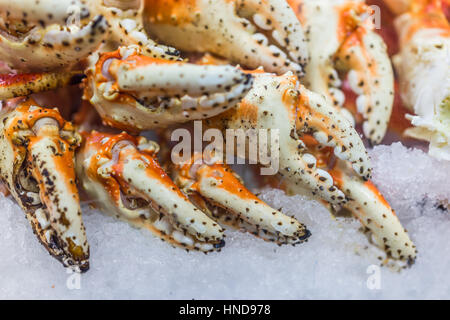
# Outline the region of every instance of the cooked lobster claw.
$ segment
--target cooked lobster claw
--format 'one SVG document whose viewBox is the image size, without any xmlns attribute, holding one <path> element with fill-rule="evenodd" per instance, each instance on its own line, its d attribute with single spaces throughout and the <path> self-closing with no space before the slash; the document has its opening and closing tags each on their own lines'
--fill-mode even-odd
<svg viewBox="0 0 450 320">
<path fill-rule="evenodd" d="M 138 131 L 158 127 L 165 127 L 170 124 L 180 123 L 213 116 L 235 106 L 250 88 L 253 82 L 252 76 L 244 73 L 236 67 L 228 66 L 203 66 L 149 57 L 141 54 L 141 50 L 138 46 L 120 47 L 114 52 L 101 54 L 97 63 L 88 70 L 85 85 L 85 96 L 96 108 L 102 118 L 107 124 L 123 129 Z"/>
<path fill-rule="evenodd" d="M 363 134 L 374 144 L 381 142 L 386 132 L 393 106 L 394 92 L 394 81 L 392 68 L 385 44 L 380 36 L 375 33 L 372 22 L 368 18 L 372 14 L 369 8 L 363 1 L 345 0 L 325 0 L 321 1 L 309 0 L 289 0 L 304 28 L 308 30 L 307 35 L 310 60 L 306 68 L 305 85 L 308 89 L 325 95 L 338 108 L 345 106 L 345 96 L 342 90 L 342 75 L 347 75 L 348 83 L 353 92 L 357 94 L 355 115 L 361 118 Z M 351 114 L 345 109 L 340 109 L 346 117 L 351 118 Z"/>
<path fill-rule="evenodd" d="M 236 173 L 218 158 L 210 157 L 206 159 L 202 159 L 202 153 L 195 153 L 187 163 L 180 163 L 173 166 L 173 177 L 175 182 L 189 197 L 196 205 L 220 223 L 239 229 L 245 230 L 265 240 L 275 242 L 279 244 L 296 244 L 304 241 L 311 235 L 305 226 L 294 218 L 285 215 L 281 212 L 272 208 L 261 200 L 245 187 Z"/>
<path fill-rule="evenodd" d="M 264 73 L 254 73 L 255 82 L 253 87 L 238 106 L 212 119 L 206 119 L 204 123 L 213 127 L 229 129 L 266 129 L 274 132 L 279 129 L 279 160 L 280 174 L 291 187 L 292 192 L 306 192 L 335 204 L 345 202 L 345 195 L 335 184 L 331 176 L 326 170 L 317 168 L 317 159 L 309 152 L 301 139 L 303 135 L 312 134 L 324 146 L 332 147 L 336 156 L 341 159 L 350 163 L 357 175 L 369 180 L 371 171 L 369 158 L 362 141 L 358 134 L 345 118 L 340 115 L 322 96 L 308 90 L 300 84 L 297 77 L 289 72 L 282 76 Z"/>
<path fill-rule="evenodd" d="M 292 71 L 299 75 L 303 73 L 303 68 L 308 59 L 307 47 L 302 27 L 296 18 L 294 13 L 284 0 L 237 0 L 229 1 L 225 0 L 207 1 L 202 0 L 172 1 L 145 0 L 144 5 L 143 18 L 147 32 L 164 43 L 186 51 L 207 52 L 212 53 L 249 68 L 257 68 L 262 65 L 266 71 L 282 74 L 288 71 Z"/>
<path fill-rule="evenodd" d="M 156 143 L 150 142 L 143 137 L 133 137 L 124 132 L 117 135 L 113 135 L 94 131 L 84 134 L 85 140 L 82 147 L 77 154 L 77 173 L 82 185 L 94 203 L 107 213 L 140 228 L 145 228 L 172 245 L 192 250 L 207 252 L 219 249 L 224 246 L 223 235 L 223 230 L 220 226 L 192 204 L 167 175 L 157 162 L 156 157 L 159 147 Z"/>
<path fill-rule="evenodd" d="M 2 111 L 0 125 L 0 177 L 15 199 L 25 212 L 27 217 L 40 241 L 46 248 L 48 252 L 68 267 L 80 272 L 88 271 L 89 266 L 89 247 L 84 226 L 82 220 L 76 181 L 74 165 L 74 152 L 81 139 L 70 123 L 64 121 L 57 110 L 39 107 L 32 99 L 13 101 L 9 102 L 9 106 Z"/>
<path fill-rule="evenodd" d="M 96 50 L 104 38 L 107 27 L 107 22 L 103 16 L 92 17 L 83 0 L 50 0 L 46 1 L 20 0 L 11 1 L 7 0 L 0 0 L 0 5 L 2 9 L 0 13 L 0 60 L 7 62 L 11 68 L 25 72 L 35 72 L 50 71 L 70 67 Z"/>
<path fill-rule="evenodd" d="M 393 59 L 399 77 L 401 97 L 406 107 L 415 114 L 406 116 L 415 127 L 408 129 L 405 133 L 410 136 L 430 142 L 429 154 L 439 159 L 450 161 L 450 25 L 442 9 L 442 2 L 438 0 L 421 0 L 413 3 L 410 11 L 400 16 L 394 21 L 399 37 L 401 50 Z"/>
</svg>

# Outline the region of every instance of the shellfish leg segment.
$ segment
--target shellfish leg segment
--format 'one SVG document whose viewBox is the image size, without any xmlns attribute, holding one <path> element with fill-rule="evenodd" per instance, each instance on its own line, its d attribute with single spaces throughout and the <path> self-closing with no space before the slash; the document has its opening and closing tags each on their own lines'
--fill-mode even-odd
<svg viewBox="0 0 450 320">
<path fill-rule="evenodd" d="M 0 74 L 0 100 L 4 100 L 17 97 L 29 95 L 33 93 L 37 93 L 80 83 L 83 77 L 83 73 L 73 72 L 66 72 L 62 73 L 56 72 L 58 73 L 36 73 L 14 74 Z"/>
</svg>

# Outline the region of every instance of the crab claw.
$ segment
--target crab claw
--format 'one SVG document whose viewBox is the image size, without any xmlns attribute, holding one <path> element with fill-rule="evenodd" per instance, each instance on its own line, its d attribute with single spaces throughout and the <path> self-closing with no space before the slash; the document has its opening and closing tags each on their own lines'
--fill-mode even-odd
<svg viewBox="0 0 450 320">
<path fill-rule="evenodd" d="M 86 236 L 85 228 L 82 221 L 74 167 L 74 150 L 80 142 L 81 138 L 70 124 L 64 121 L 57 110 L 41 108 L 33 100 L 29 99 L 24 101 L 19 101 L 15 109 L 9 107 L 3 111 L 0 123 L 0 176 L 14 198 L 25 212 L 27 217 L 40 241 L 46 248 L 50 254 L 62 262 L 64 266 L 70 267 L 79 272 L 87 271 L 89 267 L 89 248 Z"/>
<path fill-rule="evenodd" d="M 117 44 L 123 46 L 136 45 L 141 48 L 142 54 L 157 58 L 169 60 L 181 60 L 180 53 L 177 49 L 159 44 L 149 38 L 144 28 L 142 21 L 143 16 L 142 11 L 143 7 L 140 0 L 105 0 L 101 1 L 90 1 L 88 4 L 93 12 L 100 14 L 106 18 L 110 26 L 107 39 L 109 42 L 113 42 L 116 48 Z"/>
<path fill-rule="evenodd" d="M 192 204 L 162 169 L 155 158 L 159 146 L 155 143 L 149 142 L 143 137 L 136 138 L 124 132 L 117 135 L 105 134 L 94 131 L 89 134 L 85 134 L 85 141 L 81 149 L 77 154 L 77 170 L 78 176 L 84 188 L 92 200 L 105 212 L 140 228 L 146 228 L 157 236 L 175 246 L 195 250 L 207 252 L 219 249 L 224 246 L 223 235 L 223 230 L 220 226 Z"/>
<path fill-rule="evenodd" d="M 228 66 L 202 66 L 153 58 L 142 55 L 140 49 L 135 46 L 121 48 L 114 52 L 101 54 L 99 60 L 87 73 L 85 98 L 90 100 L 106 123 L 119 128 L 136 131 L 158 127 L 166 127 L 167 125 L 214 116 L 236 105 L 241 98 L 247 93 L 253 82 L 252 76 L 244 73 L 236 67 Z"/>
<path fill-rule="evenodd" d="M 280 173 L 289 189 L 292 193 L 308 193 L 336 204 L 345 202 L 345 195 L 335 184 L 329 173 L 323 169 L 316 168 L 317 159 L 310 153 L 301 138 L 310 133 L 324 146 L 332 147 L 336 156 L 341 159 L 350 163 L 357 174 L 365 179 L 369 179 L 371 170 L 369 158 L 362 141 L 358 134 L 351 126 L 347 120 L 334 110 L 323 97 L 306 89 L 299 83 L 298 78 L 290 72 L 282 76 L 275 76 L 271 74 L 255 73 L 255 83 L 252 89 L 237 107 L 226 112 L 213 119 L 208 119 L 204 122 L 215 127 L 235 129 L 263 129 L 279 133 L 279 147 L 274 148 L 279 151 L 279 163 Z M 270 157 L 277 157 L 276 153 Z"/>
<path fill-rule="evenodd" d="M 50 71 L 70 67 L 93 52 L 100 44 L 104 37 L 107 27 L 106 19 L 102 16 L 96 16 L 89 21 L 90 12 L 81 0 L 60 0 L 40 1 L 22 0 L 12 1 L 0 0 L 1 13 L 0 32 L 0 59 L 8 63 L 11 68 L 25 72 L 33 72 Z"/>
<path fill-rule="evenodd" d="M 416 254 L 415 246 L 410 240 L 406 231 L 402 226 L 394 211 L 388 203 L 370 180 L 364 180 L 353 171 L 347 162 L 335 157 L 332 147 L 324 147 L 312 136 L 304 135 L 302 139 L 309 152 L 317 159 L 317 167 L 323 170 L 327 170 L 334 182 L 335 186 L 339 188 L 345 194 L 346 202 L 342 204 L 342 207 L 351 212 L 370 233 L 371 239 L 380 249 L 384 250 L 388 258 L 392 258 L 397 261 L 402 261 L 409 265 L 414 262 Z M 405 266 L 401 263 L 396 263 L 397 266 Z"/>
<path fill-rule="evenodd" d="M 350 87 L 358 96 L 356 102 L 357 112 L 362 115 L 363 119 L 362 128 L 364 135 L 374 144 L 380 143 L 384 137 L 386 132 L 393 106 L 394 93 L 393 89 L 394 81 L 391 63 L 388 56 L 385 43 L 379 35 L 372 31 L 368 31 L 363 28 L 358 28 L 353 34 L 346 39 L 336 54 L 336 66 L 339 71 L 348 71 L 348 79 Z"/>
<path fill-rule="evenodd" d="M 363 181 L 360 177 L 356 176 L 349 171 L 346 163 L 338 160 L 333 168 L 330 172 L 339 187 L 346 192 L 346 196 L 349 200 L 345 205 L 361 223 L 365 227 L 371 232 L 371 238 L 375 244 L 386 252 L 388 258 L 404 261 L 409 265 L 413 263 L 415 259 L 417 251 L 415 246 L 410 239 L 406 231 L 402 226 L 394 211 L 371 181 Z"/>
<path fill-rule="evenodd" d="M 212 158 L 203 163 L 201 153 L 196 153 L 189 162 L 173 165 L 174 181 L 190 198 L 202 210 L 221 223 L 236 228 L 245 230 L 265 240 L 275 242 L 279 244 L 296 244 L 304 241 L 311 235 L 308 229 L 294 218 L 285 215 L 279 211 L 272 208 L 257 197 L 244 186 L 237 175 L 218 158 Z"/>
<path fill-rule="evenodd" d="M 234 63 L 238 63 L 249 68 L 257 68 L 262 65 L 265 70 L 281 74 L 291 70 L 300 76 L 308 59 L 307 48 L 302 28 L 294 13 L 284 0 L 272 0 L 260 1 L 256 0 L 210 1 L 197 0 L 181 1 L 168 1 L 146 0 L 143 14 L 145 26 L 149 34 L 165 43 L 186 51 L 209 52 L 228 59 Z"/>
<path fill-rule="evenodd" d="M 371 15 L 370 9 L 362 1 L 306 0 L 289 0 L 304 28 L 308 30 L 307 35 L 310 59 L 306 69 L 305 84 L 310 90 L 323 94 L 347 117 L 354 123 L 355 121 L 347 109 L 341 109 L 345 104 L 345 96 L 342 88 L 343 76 L 347 75 L 349 87 L 358 95 L 356 102 L 357 109 L 355 113 L 361 117 L 363 133 L 373 144 L 381 142 L 386 132 L 392 110 L 394 95 L 394 81 L 392 68 L 386 48 L 382 38 L 375 33 L 371 23 L 368 19 Z"/>
<path fill-rule="evenodd" d="M 65 72 L 63 73 L 37 73 L 15 74 L 0 74 L 0 100 L 4 100 L 21 96 L 29 95 L 35 93 L 51 90 L 69 85 L 80 83 L 84 75 L 76 72 Z"/>
<path fill-rule="evenodd" d="M 430 142 L 429 154 L 438 159 L 450 161 L 450 25 L 442 9 L 442 3 L 438 0 L 422 0 L 414 3 L 410 11 L 400 16 L 394 21 L 400 40 L 400 51 L 393 59 L 395 67 L 399 77 L 401 97 L 404 105 L 415 114 L 406 116 L 415 127 L 405 130 L 407 135 Z"/>
</svg>

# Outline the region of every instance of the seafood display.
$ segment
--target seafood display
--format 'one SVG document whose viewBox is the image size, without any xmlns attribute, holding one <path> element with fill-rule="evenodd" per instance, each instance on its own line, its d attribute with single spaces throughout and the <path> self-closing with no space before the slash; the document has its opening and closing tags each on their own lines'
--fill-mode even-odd
<svg viewBox="0 0 450 320">
<path fill-rule="evenodd" d="M 275 184 L 289 194 L 300 194 L 319 201 L 334 214 L 347 210 L 360 221 L 372 244 L 380 249 L 382 264 L 393 263 L 403 268 L 413 264 L 418 251 L 389 204 L 371 181 L 372 168 L 366 146 L 381 143 L 389 129 L 397 80 L 404 104 L 415 114 L 408 116 L 413 126 L 404 133 L 430 142 L 429 154 L 450 161 L 449 56 L 449 26 L 439 1 L 404 1 L 395 10 L 400 52 L 391 60 L 384 38 L 376 32 L 369 5 L 360 0 L 219 0 L 215 1 L 131 0 L 18 0 L 13 2 L 0 0 L 0 58 L 5 70 L 0 77 L 1 118 L 0 125 L 0 179 L 24 212 L 39 240 L 51 255 L 76 272 L 89 270 L 89 232 L 83 225 L 80 201 L 87 201 L 101 211 L 138 228 L 146 229 L 172 246 L 206 253 L 224 250 L 226 227 L 241 230 L 278 245 L 307 245 L 308 238 L 314 236 L 303 223 L 262 201 L 226 161 L 230 157 L 228 145 L 244 147 L 243 157 L 262 170 L 270 168 L 262 153 L 253 158 L 249 151 L 252 146 L 267 147 L 279 168 L 269 177 L 254 177 L 261 187 Z M 194 123 L 200 123 L 205 130 L 226 137 L 227 148 L 210 149 L 201 145 L 181 161 L 176 161 L 168 136 L 179 128 L 189 128 Z M 71 103 L 46 96 L 72 86 L 79 99 Z M 233 132 L 264 132 L 270 135 L 269 143 L 259 138 L 255 143 L 247 133 L 242 141 L 227 134 Z M 149 130 L 158 136 L 159 142 L 146 138 Z"/>
</svg>

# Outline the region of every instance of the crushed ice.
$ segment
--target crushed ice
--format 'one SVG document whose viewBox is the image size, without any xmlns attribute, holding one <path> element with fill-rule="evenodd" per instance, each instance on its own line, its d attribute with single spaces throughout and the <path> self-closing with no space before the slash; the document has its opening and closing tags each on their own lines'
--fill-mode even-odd
<svg viewBox="0 0 450 320">
<path fill-rule="evenodd" d="M 279 247 L 239 232 L 227 232 L 227 245 L 221 252 L 212 254 L 190 253 L 170 247 L 148 233 L 90 210 L 84 216 L 91 248 L 91 270 L 80 278 L 65 271 L 58 262 L 51 258 L 35 238 L 23 214 L 10 198 L 0 198 L 0 273 L 0 298 L 50 298 L 63 299 L 94 298 L 215 299 L 255 298 L 268 299 L 330 298 L 450 298 L 450 214 L 439 207 L 440 200 L 450 198 L 450 163 L 436 161 L 419 150 L 407 149 L 398 142 L 390 146 L 377 146 L 371 152 L 374 168 L 374 181 L 392 205 L 418 247 L 419 253 L 416 263 L 409 269 L 396 273 L 386 268 L 377 269 L 376 252 L 359 230 L 360 224 L 352 219 L 334 218 L 321 206 L 300 196 L 288 197 L 278 190 L 263 190 L 261 197 L 287 214 L 293 214 L 307 225 L 313 234 L 309 242 L 298 246 Z"/>
</svg>

